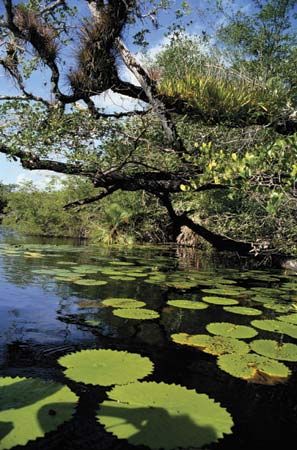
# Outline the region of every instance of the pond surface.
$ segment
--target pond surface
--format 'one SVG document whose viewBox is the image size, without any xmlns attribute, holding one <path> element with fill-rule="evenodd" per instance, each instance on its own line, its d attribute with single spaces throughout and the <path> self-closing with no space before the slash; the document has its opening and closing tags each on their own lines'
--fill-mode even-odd
<svg viewBox="0 0 297 450">
<path fill-rule="evenodd" d="M 171 247 L 103 248 L 59 242 L 20 241 L 13 235 L 1 234 L 0 239 L 0 377 L 42 378 L 51 387 L 51 380 L 68 386 L 79 399 L 78 404 L 68 420 L 36 441 L 37 434 L 25 445 L 25 449 L 104 449 L 197 448 L 199 442 L 206 443 L 206 449 L 228 450 L 250 449 L 259 445 L 280 448 L 285 439 L 297 439 L 297 427 L 297 277 L 289 272 L 259 269 L 247 270 L 240 261 L 229 262 L 227 266 L 198 254 L 191 263 Z M 145 378 L 137 384 L 118 383 L 140 391 L 132 402 L 130 396 L 119 413 L 119 401 L 109 401 L 111 387 L 93 386 L 80 373 L 77 378 L 69 375 L 59 358 L 84 349 L 110 349 L 116 357 L 124 351 L 142 356 L 141 371 L 148 364 L 155 366 L 132 382 Z M 11 448 L 21 442 L 16 436 L 7 441 L 11 430 L 23 426 L 23 421 L 12 413 L 8 423 L 9 411 L 21 411 L 12 402 L 9 407 L 1 405 L 5 396 L 0 378 L 0 449 Z M 195 410 L 196 395 L 194 391 L 216 401 L 218 412 L 207 421 L 205 417 L 207 407 L 201 406 L 201 424 L 199 406 Z M 111 377 L 125 376 L 130 362 L 123 359 L 122 367 L 113 366 Z M 145 386 L 149 388 L 145 402 L 141 400 Z M 166 390 L 162 407 L 156 405 Z M 90 370 L 97 365 L 90 360 Z M 57 415 L 55 411 L 49 410 L 48 415 Z M 31 419 L 27 413 L 28 428 Z M 223 425 L 225 418 L 230 425 Z"/>
</svg>

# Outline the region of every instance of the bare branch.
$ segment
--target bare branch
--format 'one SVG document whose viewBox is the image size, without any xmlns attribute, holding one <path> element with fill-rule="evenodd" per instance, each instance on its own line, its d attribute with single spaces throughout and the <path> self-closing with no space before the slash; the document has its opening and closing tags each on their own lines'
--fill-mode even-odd
<svg viewBox="0 0 297 450">
<path fill-rule="evenodd" d="M 114 192 L 120 188 L 116 186 L 111 187 L 105 191 L 97 195 L 72 202 L 65 205 L 64 205 L 63 209 L 65 210 L 70 209 L 75 207 L 79 207 L 93 203 L 99 201 L 104 198 L 110 195 Z"/>
<path fill-rule="evenodd" d="M 43 8 L 39 14 L 41 16 L 46 15 L 48 13 L 53 11 L 57 8 L 61 6 L 66 6 L 66 1 L 64 0 L 57 0 L 55 1 L 44 8 Z"/>
</svg>

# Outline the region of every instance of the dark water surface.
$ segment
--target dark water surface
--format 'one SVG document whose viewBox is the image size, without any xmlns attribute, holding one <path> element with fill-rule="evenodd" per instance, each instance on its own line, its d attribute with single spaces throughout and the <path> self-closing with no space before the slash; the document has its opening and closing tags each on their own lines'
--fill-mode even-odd
<svg viewBox="0 0 297 450">
<path fill-rule="evenodd" d="M 232 376 L 218 368 L 216 357 L 191 347 L 174 343 L 170 336 L 177 333 L 209 334 L 205 327 L 211 322 L 228 322 L 250 326 L 251 321 L 259 319 L 276 319 L 281 315 L 297 312 L 297 277 L 291 273 L 258 269 L 249 272 L 240 261 L 228 262 L 228 266 L 197 255 L 190 261 L 173 248 L 165 247 L 110 249 L 54 241 L 41 243 L 32 239 L 23 240 L 3 232 L 0 236 L 0 376 L 40 377 L 47 380 L 59 381 L 66 384 L 81 397 L 73 419 L 44 437 L 26 445 L 25 449 L 144 449 L 148 447 L 134 446 L 117 439 L 96 422 L 94 412 L 105 397 L 105 391 L 67 380 L 56 360 L 63 355 L 84 348 L 104 348 L 134 352 L 150 358 L 156 367 L 147 380 L 180 385 L 206 394 L 228 410 L 234 421 L 233 433 L 215 443 L 208 445 L 207 449 L 228 450 L 249 449 L 261 447 L 280 448 L 284 446 L 284 441 L 290 439 L 294 446 L 297 438 L 297 363 L 282 361 L 293 372 L 286 382 L 273 385 L 253 383 Z M 215 296 L 215 293 L 204 293 L 202 289 L 234 289 L 234 286 L 243 288 L 240 296 L 217 294 L 238 301 L 238 306 L 260 309 L 261 315 L 256 317 L 237 314 L 224 310 L 223 306 L 210 304 L 207 309 L 199 310 L 179 308 L 167 304 L 167 300 L 178 299 L 201 301 L 204 296 Z M 146 307 L 160 313 L 160 319 L 148 320 L 126 319 L 113 315 L 113 308 L 102 305 L 102 300 L 110 297 L 132 298 L 146 302 Z M 82 278 L 107 281 L 103 286 L 83 286 L 67 279 L 80 265 L 101 267 L 96 273 L 86 267 Z M 257 339 L 272 339 L 282 343 L 296 343 L 297 336 L 258 330 Z M 54 270 L 54 273 L 36 273 L 40 270 Z M 253 339 L 242 339 L 248 343 Z"/>
</svg>

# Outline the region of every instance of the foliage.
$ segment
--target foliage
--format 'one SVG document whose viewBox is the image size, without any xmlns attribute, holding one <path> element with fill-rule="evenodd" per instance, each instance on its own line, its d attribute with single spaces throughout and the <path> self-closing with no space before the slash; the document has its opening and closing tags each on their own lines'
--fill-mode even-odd
<svg viewBox="0 0 297 450">
<path fill-rule="evenodd" d="M 277 320 L 271 320 L 267 319 L 265 320 L 255 320 L 251 322 L 251 325 L 259 329 L 276 333 L 279 333 L 287 335 L 293 338 L 297 339 L 297 325 Z"/>
<path fill-rule="evenodd" d="M 250 345 L 252 350 L 259 354 L 272 359 L 287 361 L 292 361 L 297 362 L 297 345 L 289 343 L 284 343 L 276 341 L 270 340 L 253 340 Z"/>
<path fill-rule="evenodd" d="M 223 308 L 225 311 L 230 312 L 236 314 L 251 316 L 257 316 L 262 314 L 262 313 L 259 309 L 247 307 L 237 306 L 227 306 Z"/>
<path fill-rule="evenodd" d="M 178 448 L 198 447 L 218 441 L 226 434 L 231 434 L 233 423 L 231 416 L 225 409 L 205 394 L 199 394 L 182 386 L 151 382 L 140 382 L 122 386 L 117 386 L 108 393 L 109 399 L 102 403 L 97 413 L 97 420 L 104 425 L 105 429 L 121 439 L 126 439 L 133 445 L 145 445 L 153 449 L 163 448 L 167 450 Z"/>
<path fill-rule="evenodd" d="M 250 349 L 249 348 L 248 344 L 236 339 L 230 337 L 222 336 L 196 335 L 190 335 L 186 333 L 180 333 L 171 335 L 173 341 L 179 344 L 186 345 L 199 348 L 202 351 L 216 356 L 225 354 L 234 353 L 238 355 L 248 353 Z"/>
<path fill-rule="evenodd" d="M 127 319 L 142 320 L 146 320 L 150 319 L 150 320 L 159 318 L 159 313 L 155 311 L 150 309 L 140 308 L 135 309 L 134 307 L 132 308 L 128 307 L 130 308 L 124 308 L 116 309 L 112 312 L 115 316 Z"/>
<path fill-rule="evenodd" d="M 220 369 L 235 377 L 240 378 L 249 382 L 261 384 L 276 384 L 281 382 L 285 382 L 291 373 L 291 371 L 283 364 L 265 357 L 254 354 L 239 355 L 233 354 L 226 354 L 219 357 L 217 362 Z"/>
<path fill-rule="evenodd" d="M 168 305 L 180 308 L 193 309 L 202 310 L 208 308 L 208 304 L 207 306 L 205 303 L 197 301 L 186 300 L 180 299 L 182 300 L 175 299 L 173 300 L 169 300 L 167 303 Z"/>
<path fill-rule="evenodd" d="M 216 322 L 210 323 L 206 326 L 207 331 L 216 335 L 231 337 L 237 339 L 242 339 L 251 338 L 257 335 L 259 333 L 251 327 L 242 325 L 238 325 L 233 323 L 223 322 Z"/>
<path fill-rule="evenodd" d="M 44 436 L 48 431 L 56 430 L 58 426 L 72 418 L 78 398 L 69 388 L 61 384 L 50 381 L 45 381 L 38 378 L 18 378 L 5 377 L 0 379 L 0 437 L 1 435 L 0 450 L 9 449 L 18 445 L 25 445 L 30 441 Z"/>
<path fill-rule="evenodd" d="M 122 351 L 104 350 L 83 350 L 83 351 L 72 353 L 62 357 L 58 360 L 59 364 L 66 368 L 65 375 L 72 380 L 88 384 L 106 386 L 110 386 L 114 384 L 125 384 L 143 378 L 152 372 L 153 368 L 152 362 L 147 358 L 140 355 Z"/>
<path fill-rule="evenodd" d="M 220 305 L 234 305 L 238 304 L 238 301 L 234 299 L 225 297 L 209 296 L 206 296 L 202 297 L 202 299 L 203 301 L 211 304 Z"/>
<path fill-rule="evenodd" d="M 146 305 L 145 304 L 145 303 L 141 301 L 129 298 L 108 298 L 104 300 L 103 299 L 102 304 L 105 306 L 109 306 L 117 308 L 140 308 Z"/>
</svg>

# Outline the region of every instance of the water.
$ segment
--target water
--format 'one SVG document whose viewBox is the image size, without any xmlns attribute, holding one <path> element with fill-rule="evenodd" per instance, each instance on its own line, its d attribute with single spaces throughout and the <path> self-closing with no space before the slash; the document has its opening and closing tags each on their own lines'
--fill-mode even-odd
<svg viewBox="0 0 297 450">
<path fill-rule="evenodd" d="M 250 325 L 253 320 L 275 320 L 282 324 L 278 317 L 296 313 L 297 297 L 296 276 L 282 271 L 255 270 L 249 271 L 239 266 L 238 261 L 223 264 L 197 254 L 191 262 L 174 248 L 166 247 L 122 249 L 72 245 L 70 242 L 25 240 L 3 233 L 0 248 L 0 376 L 39 377 L 68 384 L 81 398 L 74 418 L 40 440 L 26 444 L 26 449 L 83 449 L 110 449 L 146 448 L 139 445 L 133 446 L 107 432 L 95 420 L 94 413 L 106 395 L 104 391 L 68 381 L 56 361 L 60 356 L 80 349 L 99 348 L 128 351 L 148 357 L 154 364 L 154 372 L 147 380 L 179 385 L 206 394 L 227 409 L 234 421 L 233 433 L 206 447 L 220 450 L 247 449 L 259 444 L 276 448 L 283 444 L 284 437 L 292 439 L 297 438 L 297 415 L 296 362 L 282 362 L 293 372 L 285 382 L 272 385 L 262 384 L 278 381 L 271 377 L 258 377 L 256 384 L 232 376 L 219 368 L 216 357 L 192 347 L 175 343 L 171 336 L 179 333 L 212 335 L 206 328 L 210 322 L 227 322 L 251 327 L 259 335 L 241 340 L 249 344 L 255 339 L 276 340 L 279 344 L 296 342 L 294 325 L 291 324 L 290 333 L 265 331 Z M 160 319 L 148 320 L 125 319 L 114 315 L 114 308 L 105 306 L 102 301 L 109 297 L 138 299 L 146 303 L 145 307 L 158 313 Z M 259 316 L 237 314 L 207 301 L 204 297 L 223 297 L 238 305 L 258 310 Z M 199 301 L 209 306 L 205 309 L 187 309 L 168 305 L 169 300 Z M 107 281 L 103 286 L 86 286 L 75 283 L 85 279 Z M 77 272 L 85 265 L 81 278 L 77 278 Z M 212 289 L 225 289 L 217 294 Z M 183 422 L 185 433 L 190 431 Z"/>
</svg>

